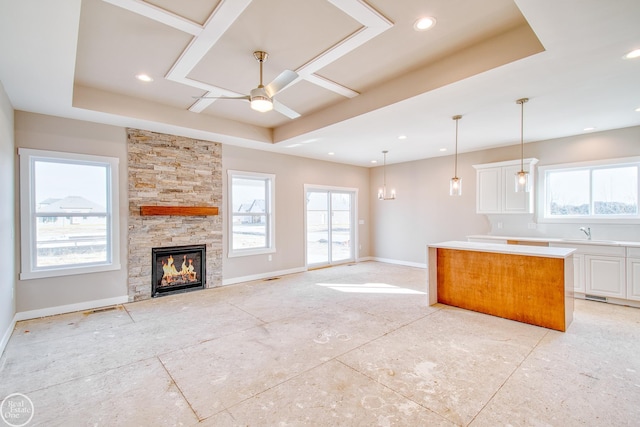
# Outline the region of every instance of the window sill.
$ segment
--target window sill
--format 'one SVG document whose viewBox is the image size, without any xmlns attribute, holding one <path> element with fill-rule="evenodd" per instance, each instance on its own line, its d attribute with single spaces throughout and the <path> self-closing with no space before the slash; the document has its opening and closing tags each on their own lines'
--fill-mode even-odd
<svg viewBox="0 0 640 427">
<path fill-rule="evenodd" d="M 76 275 L 89 274 L 108 271 L 114 271 L 122 269 L 119 263 L 117 264 L 99 265 L 83 267 L 53 269 L 27 272 L 21 272 L 19 279 L 24 280 L 40 279 L 45 278 L 58 277 Z"/>
</svg>

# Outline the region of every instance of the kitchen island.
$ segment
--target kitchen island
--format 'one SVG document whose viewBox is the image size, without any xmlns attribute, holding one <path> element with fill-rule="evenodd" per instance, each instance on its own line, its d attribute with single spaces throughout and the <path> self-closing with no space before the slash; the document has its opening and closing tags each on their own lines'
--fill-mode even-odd
<svg viewBox="0 0 640 427">
<path fill-rule="evenodd" d="M 429 282 L 429 301 L 431 305 L 441 303 L 565 332 L 573 318 L 573 264 L 572 255 L 574 249 L 566 248 L 499 244 L 457 241 L 451 241 L 428 245 Z"/>
</svg>

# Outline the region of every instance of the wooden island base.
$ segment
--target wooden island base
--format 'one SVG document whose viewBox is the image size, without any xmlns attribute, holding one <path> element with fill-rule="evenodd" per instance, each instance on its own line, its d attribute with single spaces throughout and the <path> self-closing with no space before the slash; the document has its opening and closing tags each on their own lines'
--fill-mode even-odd
<svg viewBox="0 0 640 427">
<path fill-rule="evenodd" d="M 436 302 L 565 332 L 573 318 L 573 296 L 572 283 L 573 267 L 571 255 L 560 257 L 541 254 L 537 256 L 518 254 L 520 248 L 511 250 L 512 254 L 482 250 L 429 247 L 430 286 L 430 303 Z M 507 247 L 507 245 L 494 245 L 489 246 Z M 437 300 L 431 293 L 437 292 Z M 481 244 L 484 249 L 488 244 Z M 437 285 L 434 290 L 433 281 Z"/>
</svg>

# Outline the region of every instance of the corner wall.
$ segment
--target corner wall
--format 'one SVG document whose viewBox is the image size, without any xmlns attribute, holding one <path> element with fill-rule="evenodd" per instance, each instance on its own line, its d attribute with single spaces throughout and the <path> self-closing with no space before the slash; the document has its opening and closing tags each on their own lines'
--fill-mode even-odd
<svg viewBox="0 0 640 427">
<path fill-rule="evenodd" d="M 16 265 L 15 222 L 16 201 L 15 192 L 15 174 L 16 154 L 14 134 L 14 111 L 12 106 L 1 82 L 0 83 L 0 257 L 3 261 L 2 269 L 5 280 L 0 281 L 0 355 L 1 355 L 13 330 L 14 324 L 14 316 L 16 311 L 15 292 L 17 277 Z"/>
</svg>

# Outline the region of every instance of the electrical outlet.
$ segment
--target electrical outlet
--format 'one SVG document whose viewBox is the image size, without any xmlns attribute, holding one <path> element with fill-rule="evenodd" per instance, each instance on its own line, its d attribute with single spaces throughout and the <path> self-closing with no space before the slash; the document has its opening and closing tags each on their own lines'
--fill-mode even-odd
<svg viewBox="0 0 640 427">
<path fill-rule="evenodd" d="M 272 256 L 270 253 L 268 256 L 268 261 L 272 261 Z"/>
<path fill-rule="evenodd" d="M 498 229 L 502 229 L 503 227 L 503 223 L 501 222 L 497 222 L 497 227 Z"/>
</svg>

